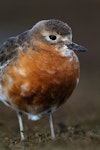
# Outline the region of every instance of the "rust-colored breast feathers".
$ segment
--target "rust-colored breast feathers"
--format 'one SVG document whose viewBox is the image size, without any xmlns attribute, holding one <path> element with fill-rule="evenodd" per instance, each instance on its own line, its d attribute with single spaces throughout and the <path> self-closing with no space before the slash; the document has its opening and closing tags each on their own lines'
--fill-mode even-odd
<svg viewBox="0 0 100 150">
<path fill-rule="evenodd" d="M 7 98 L 7 101 L 14 107 L 22 110 L 28 112 L 40 113 L 49 109 L 56 106 L 57 107 L 64 103 L 65 99 L 67 99 L 71 94 L 76 85 L 77 79 L 79 76 L 79 64 L 75 55 L 73 57 L 73 61 L 70 61 L 69 57 L 62 57 L 59 53 L 59 52 L 53 50 L 53 47 L 48 47 L 48 45 L 41 45 L 41 44 L 37 46 L 41 48 L 37 50 L 27 49 L 26 53 L 25 51 L 24 53 L 22 49 L 20 49 L 18 55 L 18 59 L 5 68 L 4 73 L 5 73 L 3 77 L 1 82 L 3 87 L 3 91 Z"/>
</svg>

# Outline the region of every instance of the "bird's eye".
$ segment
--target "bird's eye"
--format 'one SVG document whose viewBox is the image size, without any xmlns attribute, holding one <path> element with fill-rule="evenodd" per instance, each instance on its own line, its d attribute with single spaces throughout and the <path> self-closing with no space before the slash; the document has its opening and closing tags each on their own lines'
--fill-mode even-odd
<svg viewBox="0 0 100 150">
<path fill-rule="evenodd" d="M 52 40 L 56 40 L 57 37 L 54 35 L 49 35 L 49 38 Z"/>
</svg>

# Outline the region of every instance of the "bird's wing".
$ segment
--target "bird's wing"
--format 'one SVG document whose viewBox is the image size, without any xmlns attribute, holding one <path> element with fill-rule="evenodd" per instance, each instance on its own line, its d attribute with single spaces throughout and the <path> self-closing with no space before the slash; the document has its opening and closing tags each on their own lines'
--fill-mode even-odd
<svg viewBox="0 0 100 150">
<path fill-rule="evenodd" d="M 12 37 L 10 38 L 6 41 L 0 46 L 0 72 L 2 72 L 2 69 L 15 59 L 17 58 L 18 54 L 19 47 L 23 47 L 26 43 L 28 43 L 27 37 L 28 31 L 25 32 L 15 37 Z"/>
<path fill-rule="evenodd" d="M 19 45 L 17 41 L 17 37 L 12 37 L 10 38 L 6 41 L 0 46 L 0 67 L 1 67 L 7 63 L 8 62 L 10 62 L 13 57 L 14 54 L 16 57 L 16 49 Z"/>
</svg>

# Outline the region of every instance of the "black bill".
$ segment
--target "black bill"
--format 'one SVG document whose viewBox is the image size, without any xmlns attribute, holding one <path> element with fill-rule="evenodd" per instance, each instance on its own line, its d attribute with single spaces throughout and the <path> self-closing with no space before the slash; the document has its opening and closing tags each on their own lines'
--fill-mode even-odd
<svg viewBox="0 0 100 150">
<path fill-rule="evenodd" d="M 85 47 L 72 42 L 72 43 L 67 45 L 67 46 L 69 49 L 78 51 L 83 52 L 87 51 L 87 49 Z"/>
</svg>

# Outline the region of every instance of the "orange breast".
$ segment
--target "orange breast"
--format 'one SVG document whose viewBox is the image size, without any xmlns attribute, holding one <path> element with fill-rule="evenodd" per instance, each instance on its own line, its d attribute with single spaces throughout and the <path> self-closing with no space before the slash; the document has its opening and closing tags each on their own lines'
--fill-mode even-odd
<svg viewBox="0 0 100 150">
<path fill-rule="evenodd" d="M 23 110 L 23 111 L 37 114 L 42 112 L 48 110 L 53 107 L 58 107 L 65 102 L 68 97 L 70 96 L 76 85 L 78 77 L 79 77 L 79 63 L 75 54 L 73 52 L 72 60 L 70 60 L 70 57 L 62 57 L 59 52 L 53 50 L 53 46 L 49 47 L 46 45 L 40 45 L 42 44 L 38 45 L 39 49 L 40 50 L 37 50 L 27 49 L 27 52 L 23 52 L 22 48 L 19 50 L 18 59 L 11 64 L 5 68 L 3 77 L 2 78 L 1 83 L 3 88 L 3 93 L 6 97 L 9 104 L 16 108 Z"/>
</svg>

